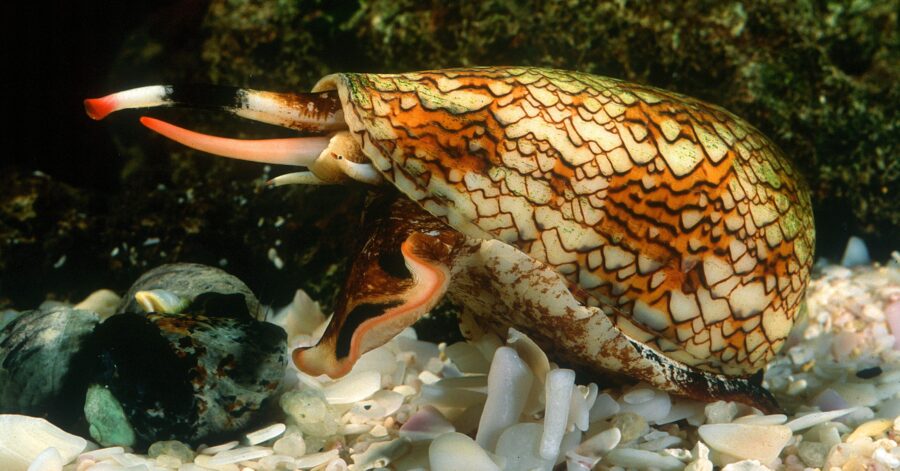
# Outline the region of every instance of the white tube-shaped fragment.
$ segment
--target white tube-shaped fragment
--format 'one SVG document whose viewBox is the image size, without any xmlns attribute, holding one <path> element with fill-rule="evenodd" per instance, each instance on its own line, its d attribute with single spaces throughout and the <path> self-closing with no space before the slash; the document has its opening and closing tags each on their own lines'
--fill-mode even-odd
<svg viewBox="0 0 900 471">
<path fill-rule="evenodd" d="M 545 384 L 545 402 L 546 406 L 544 418 L 544 427 L 540 447 L 540 454 L 542 458 L 549 460 L 555 459 L 559 452 L 561 442 L 566 429 L 575 381 L 575 371 L 567 369 L 555 369 L 547 373 Z"/>
<path fill-rule="evenodd" d="M 506 428 L 518 422 L 525 405 L 533 380 L 533 376 L 529 368 L 512 348 L 503 346 L 497 349 L 494 355 L 488 375 L 488 393 L 476 436 L 476 442 L 483 448 L 487 450 L 494 450 L 501 433 Z"/>
</svg>

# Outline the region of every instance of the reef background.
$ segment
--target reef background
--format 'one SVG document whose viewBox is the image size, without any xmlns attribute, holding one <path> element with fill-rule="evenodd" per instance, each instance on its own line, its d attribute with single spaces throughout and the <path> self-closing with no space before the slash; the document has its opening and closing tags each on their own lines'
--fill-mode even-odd
<svg viewBox="0 0 900 471">
<path fill-rule="evenodd" d="M 285 304 L 298 286 L 328 304 L 344 271 L 368 189 L 359 186 L 265 190 L 263 181 L 286 170 L 202 156 L 152 134 L 136 122 L 144 112 L 204 132 L 248 138 L 284 136 L 287 132 L 216 113 L 179 110 L 127 111 L 97 123 L 84 116 L 81 100 L 128 88 L 157 83 L 216 83 L 279 91 L 306 91 L 323 75 L 337 71 L 393 72 L 472 65 L 530 65 L 566 68 L 626 79 L 681 92 L 725 107 L 759 128 L 795 160 L 812 188 L 818 233 L 817 256 L 838 259 L 848 235 L 863 236 L 876 259 L 885 259 L 900 237 L 900 128 L 900 37 L 897 22 L 900 0 L 734 2 L 540 1 L 427 2 L 385 0 L 333 1 L 144 0 L 131 2 L 13 2 L 3 16 L 4 63 L 13 69 L 2 76 L 11 122 L 0 135 L 4 150 L 0 156 L 0 307 L 33 308 L 47 296 L 75 300 L 102 286 L 122 292 L 143 271 L 166 262 L 187 261 L 220 266 L 247 282 L 264 303 Z"/>
</svg>

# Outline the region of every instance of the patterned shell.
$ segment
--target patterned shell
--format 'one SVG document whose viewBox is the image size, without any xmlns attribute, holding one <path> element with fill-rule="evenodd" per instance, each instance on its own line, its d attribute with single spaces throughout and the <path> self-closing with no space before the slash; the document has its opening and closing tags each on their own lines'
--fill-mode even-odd
<svg viewBox="0 0 900 471">
<path fill-rule="evenodd" d="M 363 151 L 398 189 L 455 228 L 472 237 L 499 239 L 554 267 L 572 283 L 572 292 L 585 303 L 602 307 L 621 331 L 677 360 L 710 371 L 742 376 L 760 369 L 782 347 L 797 316 L 813 261 L 814 232 L 809 193 L 801 177 L 781 151 L 757 130 L 725 110 L 688 97 L 650 87 L 574 72 L 529 68 L 473 68 L 391 75 L 341 74 L 324 77 L 316 90 L 337 88 L 345 109 L 345 120 L 361 142 Z"/>
</svg>

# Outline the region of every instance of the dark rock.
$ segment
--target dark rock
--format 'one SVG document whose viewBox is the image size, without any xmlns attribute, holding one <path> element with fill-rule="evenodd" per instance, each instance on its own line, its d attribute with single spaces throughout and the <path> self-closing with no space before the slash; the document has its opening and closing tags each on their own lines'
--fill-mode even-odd
<svg viewBox="0 0 900 471">
<path fill-rule="evenodd" d="M 100 320 L 99 315 L 93 312 L 63 307 L 57 307 L 49 310 L 40 310 L 24 312 L 0 330 L 0 413 L 13 413 L 48 418 L 61 425 L 69 424 L 79 415 L 80 405 L 68 398 L 64 391 L 64 384 L 68 376 L 81 374 L 72 359 L 83 346 Z"/>
<path fill-rule="evenodd" d="M 261 319 L 265 314 L 254 294 L 240 279 L 220 269 L 205 265 L 190 263 L 178 263 L 159 266 L 143 274 L 131 287 L 122 299 L 122 304 L 117 308 L 117 313 L 140 312 L 144 310 L 134 297 L 139 291 L 163 290 L 169 294 L 183 299 L 185 305 L 174 311 L 166 311 L 170 313 L 189 311 L 192 315 L 242 317 Z"/>
<path fill-rule="evenodd" d="M 192 443 L 233 433 L 248 425 L 278 389 L 286 366 L 286 335 L 280 327 L 250 319 L 158 314 L 117 314 L 101 324 L 79 355 L 79 365 L 85 369 L 83 389 L 103 387 L 123 409 L 139 446 L 162 440 L 178 440 Z M 96 429 L 101 424 L 93 424 L 88 416 L 89 424 Z"/>
</svg>

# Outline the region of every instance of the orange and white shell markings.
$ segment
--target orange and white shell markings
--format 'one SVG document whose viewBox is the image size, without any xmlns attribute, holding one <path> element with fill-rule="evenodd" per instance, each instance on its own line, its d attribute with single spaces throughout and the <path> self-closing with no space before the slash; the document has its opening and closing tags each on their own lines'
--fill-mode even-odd
<svg viewBox="0 0 900 471">
<path fill-rule="evenodd" d="M 620 331 L 673 359 L 706 371 L 745 376 L 762 368 L 783 345 L 798 314 L 813 258 L 814 234 L 810 197 L 800 175 L 777 147 L 750 125 L 723 109 L 675 93 L 589 74 L 534 68 L 477 68 L 401 74 L 338 74 L 323 78 L 315 91 L 338 90 L 347 127 L 377 170 L 407 196 L 469 238 L 500 240 L 551 266 L 571 283 L 570 290 L 582 304 L 601 307 Z"/>
</svg>

